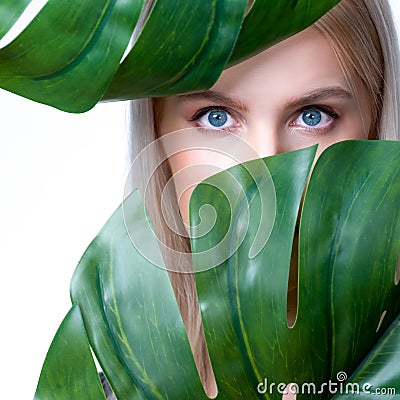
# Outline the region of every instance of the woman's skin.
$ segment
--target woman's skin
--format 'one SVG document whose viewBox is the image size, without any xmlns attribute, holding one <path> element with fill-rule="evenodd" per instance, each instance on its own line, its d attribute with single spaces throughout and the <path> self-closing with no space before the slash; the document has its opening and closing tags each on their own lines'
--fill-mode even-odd
<svg viewBox="0 0 400 400">
<path fill-rule="evenodd" d="M 357 94 L 352 93 L 330 44 L 317 28 L 312 27 L 223 72 L 214 86 L 206 92 L 170 97 L 159 103 L 159 135 L 187 128 L 200 135 L 203 143 L 212 143 L 219 137 L 227 137 L 226 151 L 229 155 L 229 137 L 238 137 L 254 149 L 256 156 L 263 157 L 306 147 L 318 143 L 317 157 L 331 144 L 348 139 L 375 139 L 375 133 L 371 131 L 370 104 L 364 87 L 355 73 L 353 79 Z M 225 169 L 235 164 L 237 160 L 202 149 L 188 149 L 170 157 L 169 161 L 175 181 L 181 214 L 184 222 L 188 225 L 189 215 L 189 199 L 195 185 L 207 176 L 207 165 Z M 297 270 L 292 267 L 289 282 L 288 307 L 288 324 L 294 321 L 297 305 Z M 178 173 L 197 164 L 205 166 L 203 176 Z M 168 143 L 168 152 L 178 147 L 185 136 L 176 135 Z M 298 265 L 294 257 L 291 264 Z"/>
</svg>

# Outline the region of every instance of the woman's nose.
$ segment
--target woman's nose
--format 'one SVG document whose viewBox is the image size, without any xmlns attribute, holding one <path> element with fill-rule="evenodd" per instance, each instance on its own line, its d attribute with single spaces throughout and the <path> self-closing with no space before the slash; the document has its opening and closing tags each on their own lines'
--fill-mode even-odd
<svg viewBox="0 0 400 400">
<path fill-rule="evenodd" d="M 261 158 L 278 154 L 284 151 L 282 147 L 282 141 L 279 134 L 278 129 L 264 126 L 266 125 L 262 125 L 248 130 L 246 143 L 251 146 L 253 150 L 257 153 L 258 157 Z"/>
</svg>

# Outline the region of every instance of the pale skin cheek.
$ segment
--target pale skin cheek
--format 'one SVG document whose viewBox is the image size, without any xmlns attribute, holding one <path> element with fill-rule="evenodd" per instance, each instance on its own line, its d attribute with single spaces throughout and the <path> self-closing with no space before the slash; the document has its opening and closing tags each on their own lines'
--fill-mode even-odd
<svg viewBox="0 0 400 400">
<path fill-rule="evenodd" d="M 176 156 L 171 157 L 169 161 L 174 177 L 175 187 L 178 199 L 178 203 L 183 221 L 188 230 L 189 222 L 189 205 L 190 197 L 196 185 L 207 177 L 207 173 L 205 173 L 204 169 L 193 167 L 196 157 L 189 153 L 193 153 L 194 152 L 186 151 L 188 152 L 183 152 Z M 180 176 L 176 176 L 176 171 L 180 171 Z"/>
<path fill-rule="evenodd" d="M 225 170 L 234 165 L 235 163 L 228 155 L 224 155 L 220 153 L 216 154 L 214 151 L 200 150 L 187 150 L 171 157 L 169 161 L 174 178 L 175 187 L 182 219 L 185 224 L 189 229 L 189 204 L 192 193 L 196 186 L 210 176 L 223 170 Z"/>
</svg>

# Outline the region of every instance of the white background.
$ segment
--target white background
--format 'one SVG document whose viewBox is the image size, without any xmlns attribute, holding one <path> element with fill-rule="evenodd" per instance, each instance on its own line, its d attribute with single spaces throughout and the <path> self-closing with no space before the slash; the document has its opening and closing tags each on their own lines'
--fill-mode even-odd
<svg viewBox="0 0 400 400">
<path fill-rule="evenodd" d="M 91 112 L 80 115 L 67 114 L 0 90 L 1 117 L 0 128 L 0 244 L 1 270 L 0 286 L 1 334 L 0 345 L 1 365 L 1 382 L 0 397 L 6 399 L 29 399 L 33 397 L 43 361 L 54 334 L 70 306 L 69 293 L 69 282 L 75 267 L 86 247 L 122 200 L 126 166 L 125 103 L 110 103 L 97 105 Z M 392 0 L 395 16 L 400 22 L 400 0 Z"/>
</svg>

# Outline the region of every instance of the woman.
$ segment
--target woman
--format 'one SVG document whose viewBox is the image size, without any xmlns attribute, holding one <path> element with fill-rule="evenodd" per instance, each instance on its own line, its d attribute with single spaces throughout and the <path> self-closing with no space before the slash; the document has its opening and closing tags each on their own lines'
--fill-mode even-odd
<svg viewBox="0 0 400 400">
<path fill-rule="evenodd" d="M 400 67 L 397 38 L 389 6 L 387 0 L 342 0 L 339 4 L 308 29 L 223 72 L 216 84 L 207 92 L 159 99 L 145 99 L 131 102 L 131 153 L 132 161 L 149 144 L 159 137 L 167 137 L 168 132 L 184 129 L 206 130 L 211 144 L 215 135 L 226 134 L 238 137 L 260 157 L 297 149 L 319 143 L 318 155 L 331 144 L 345 139 L 382 139 L 399 140 L 400 118 L 398 108 L 400 88 L 397 76 Z M 190 243 L 186 234 L 189 198 L 195 184 L 207 176 L 207 172 L 199 179 L 186 182 L 179 172 L 200 162 L 224 169 L 235 164 L 236 160 L 217 161 L 213 152 L 182 152 L 163 163 L 151 180 L 149 172 L 154 162 L 165 159 L 164 150 L 168 153 L 179 145 L 179 135 L 174 135 L 168 142 L 169 150 L 159 145 L 147 150 L 140 164 L 135 163 L 134 175 L 141 180 L 133 184 L 141 189 L 161 243 L 165 244 L 163 254 L 188 335 L 202 382 L 209 397 L 216 397 L 217 389 L 205 343 L 193 274 L 181 273 L 177 271 L 191 271 L 190 258 L 181 257 L 177 262 L 176 254 L 190 253 Z M 289 293 L 288 323 L 294 319 L 296 306 L 296 271 L 292 271 Z M 166 184 L 171 176 L 175 176 L 174 187 Z M 161 205 L 161 193 L 169 199 Z"/>
</svg>

